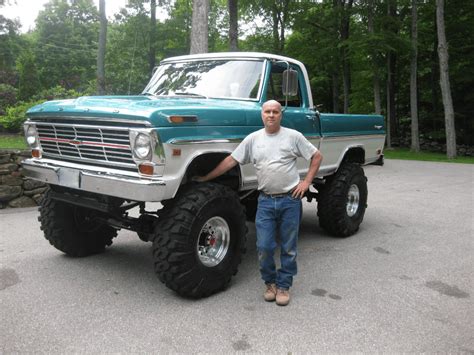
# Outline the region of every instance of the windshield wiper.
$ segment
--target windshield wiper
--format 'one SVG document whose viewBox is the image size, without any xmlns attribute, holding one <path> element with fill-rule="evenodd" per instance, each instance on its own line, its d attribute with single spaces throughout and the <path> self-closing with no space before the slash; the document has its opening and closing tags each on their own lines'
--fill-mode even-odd
<svg viewBox="0 0 474 355">
<path fill-rule="evenodd" d="M 150 96 L 157 97 L 158 95 L 148 92 L 146 92 L 144 93 L 139 94 L 145 96 Z"/>
<path fill-rule="evenodd" d="M 207 96 L 195 93 L 187 92 L 176 92 L 173 94 L 180 96 L 189 96 L 198 97 L 202 97 L 207 99 L 208 98 Z"/>
</svg>

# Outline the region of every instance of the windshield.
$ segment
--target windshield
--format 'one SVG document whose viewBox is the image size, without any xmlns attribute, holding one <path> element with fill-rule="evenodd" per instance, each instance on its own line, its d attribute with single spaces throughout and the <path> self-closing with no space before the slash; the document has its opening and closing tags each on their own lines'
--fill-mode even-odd
<svg viewBox="0 0 474 355">
<path fill-rule="evenodd" d="M 160 65 L 142 94 L 148 94 L 160 96 L 177 95 L 197 96 L 227 98 L 250 99 L 257 99 L 263 70 L 263 61 L 241 60 L 204 60 L 197 61 L 170 63 Z"/>
</svg>

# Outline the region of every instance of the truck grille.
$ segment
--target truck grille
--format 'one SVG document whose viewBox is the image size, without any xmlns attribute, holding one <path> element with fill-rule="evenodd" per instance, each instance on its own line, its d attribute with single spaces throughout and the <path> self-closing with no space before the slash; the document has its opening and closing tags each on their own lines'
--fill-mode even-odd
<svg viewBox="0 0 474 355">
<path fill-rule="evenodd" d="M 38 132 L 44 158 L 50 158 L 58 160 L 73 161 L 78 161 L 100 165 L 121 167 L 136 168 L 132 155 L 128 128 L 122 127 L 106 127 L 102 126 L 41 122 L 35 122 Z"/>
</svg>

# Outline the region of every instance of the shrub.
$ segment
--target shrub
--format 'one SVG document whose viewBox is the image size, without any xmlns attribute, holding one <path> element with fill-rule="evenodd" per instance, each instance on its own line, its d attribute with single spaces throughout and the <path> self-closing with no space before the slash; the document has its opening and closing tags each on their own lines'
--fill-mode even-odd
<svg viewBox="0 0 474 355">
<path fill-rule="evenodd" d="M 26 119 L 26 111 L 33 106 L 44 102 L 46 100 L 38 100 L 40 101 L 20 102 L 15 106 L 11 107 L 7 107 L 5 115 L 0 117 L 0 126 L 1 124 L 5 130 L 12 132 L 19 132 L 21 129 L 23 124 Z"/>
<path fill-rule="evenodd" d="M 0 115 L 4 115 L 6 112 L 6 108 L 15 104 L 17 99 L 18 90 L 11 85 L 7 84 L 0 83 Z"/>
</svg>

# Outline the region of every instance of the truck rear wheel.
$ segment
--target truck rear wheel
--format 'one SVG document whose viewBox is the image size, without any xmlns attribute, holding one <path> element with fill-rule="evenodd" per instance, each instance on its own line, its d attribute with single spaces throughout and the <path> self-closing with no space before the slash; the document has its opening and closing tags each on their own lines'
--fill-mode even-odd
<svg viewBox="0 0 474 355">
<path fill-rule="evenodd" d="M 337 237 L 347 237 L 352 235 L 357 232 L 364 216 L 367 205 L 367 197 L 368 193 L 367 186 L 367 179 L 362 168 L 358 164 L 352 163 L 343 163 L 335 175 L 327 179 L 326 183 L 323 187 L 319 189 L 318 208 L 318 213 L 320 226 L 333 235 Z"/>
<path fill-rule="evenodd" d="M 40 213 L 39 220 L 45 237 L 54 247 L 70 256 L 77 257 L 82 257 L 103 252 L 106 246 L 111 246 L 113 238 L 117 236 L 117 230 L 105 224 L 97 218 L 101 213 L 91 209 L 76 206 L 63 202 L 52 199 L 48 190 L 43 197 L 39 209 Z"/>
<path fill-rule="evenodd" d="M 165 205 L 160 214 L 155 230 L 155 236 L 153 244 L 153 252 L 155 267 L 155 271 L 162 282 L 182 296 L 196 298 L 206 297 L 226 288 L 230 281 L 232 276 L 237 273 L 242 255 L 245 251 L 245 245 L 247 229 L 245 222 L 245 213 L 238 196 L 233 190 L 222 185 L 209 183 L 203 183 L 186 187 L 180 191 L 173 201 Z"/>
</svg>

